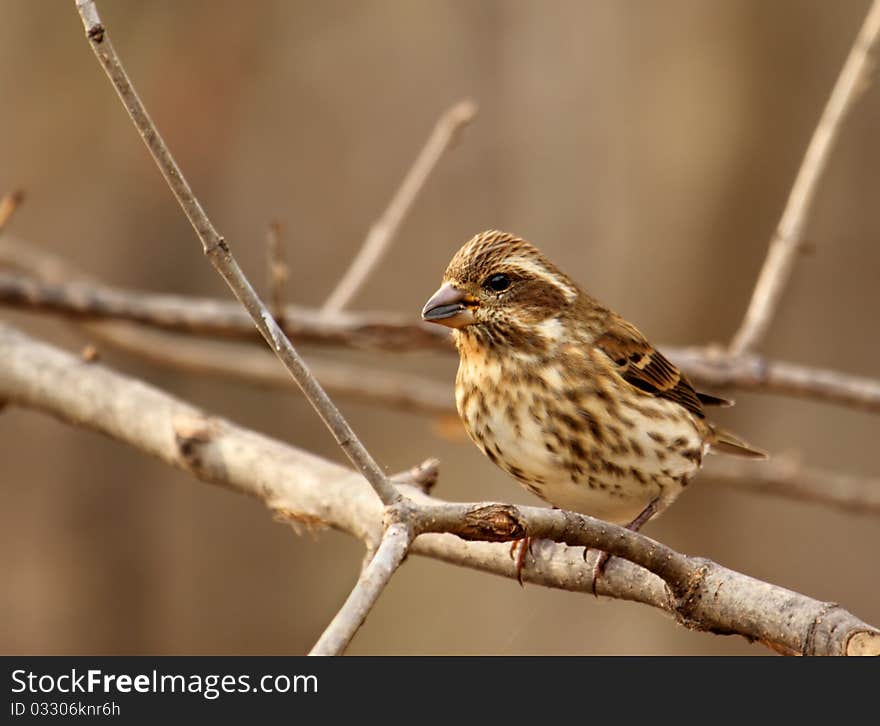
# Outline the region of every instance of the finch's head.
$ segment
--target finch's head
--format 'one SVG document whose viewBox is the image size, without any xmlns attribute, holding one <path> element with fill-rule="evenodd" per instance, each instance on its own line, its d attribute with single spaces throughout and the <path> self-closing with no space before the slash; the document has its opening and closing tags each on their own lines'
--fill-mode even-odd
<svg viewBox="0 0 880 726">
<path fill-rule="evenodd" d="M 535 326 L 545 321 L 557 319 L 572 306 L 581 294 L 576 284 L 560 271 L 534 246 L 510 234 L 493 230 L 478 234 L 465 244 L 453 257 L 443 277 L 443 284 L 427 303 L 421 313 L 424 320 L 460 329 L 472 326 L 494 333 L 532 335 Z"/>
</svg>

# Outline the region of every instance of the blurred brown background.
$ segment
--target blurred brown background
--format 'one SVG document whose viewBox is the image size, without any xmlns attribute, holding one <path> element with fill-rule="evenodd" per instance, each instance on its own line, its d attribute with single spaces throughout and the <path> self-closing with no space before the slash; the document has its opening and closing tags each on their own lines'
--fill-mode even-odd
<svg viewBox="0 0 880 726">
<path fill-rule="evenodd" d="M 498 226 L 533 240 L 586 287 L 663 344 L 728 340 L 738 324 L 809 136 L 867 9 L 868 0 L 720 0 L 536 2 L 469 1 L 305 2 L 228 0 L 104 2 L 99 6 L 143 98 L 201 199 L 248 272 L 263 281 L 266 224 L 281 219 L 293 268 L 290 294 L 298 303 L 321 303 L 444 109 L 466 95 L 479 102 L 480 115 L 430 180 L 385 264 L 354 305 L 417 315 L 454 250 L 475 231 Z M 362 556 L 359 544 L 333 531 L 297 538 L 254 501 L 199 483 L 119 444 L 30 412 L 7 408 L 0 417 L 0 651 L 8 653 L 304 653 L 351 589 Z M 2 89 L 0 191 L 22 185 L 29 197 L 12 224 L 15 235 L 66 257 L 111 284 L 161 291 L 227 296 L 90 52 L 72 2 L 1 1 L 0 85 Z M 763 653 L 743 640 L 689 633 L 650 608 L 541 589 L 413 557 L 398 574 L 353 644 L 352 653 Z M 878 204 L 880 88 L 869 89 L 848 121 L 820 189 L 808 234 L 813 253 L 801 259 L 764 350 L 775 357 L 880 376 Z M 870 622 L 880 623 L 875 554 L 880 541 L 880 522 L 809 505 L 732 492 L 704 477 L 647 533 L 677 548 L 822 599 L 837 601 Z M 800 450 L 811 465 L 876 476 L 877 417 L 806 401 L 742 393 L 721 420 L 770 451 Z M 440 497 L 535 501 L 467 444 L 438 439 L 422 418 L 339 402 L 380 462 L 397 471 L 433 454 L 443 459 Z M 107 362 L 228 417 L 334 459 L 342 457 L 301 397 L 175 374 L 108 353 Z M 0 309 L 2 317 L 77 351 L 85 339 L 67 325 Z M 413 354 L 394 364 L 453 382 L 453 358 Z M 373 365 L 392 365 L 380 356 L 358 356 Z"/>
</svg>

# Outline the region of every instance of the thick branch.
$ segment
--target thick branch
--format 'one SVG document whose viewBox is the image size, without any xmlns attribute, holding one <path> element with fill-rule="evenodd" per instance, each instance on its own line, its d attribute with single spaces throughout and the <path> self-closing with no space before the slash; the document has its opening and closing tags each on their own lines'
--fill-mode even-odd
<svg viewBox="0 0 880 726">
<path fill-rule="evenodd" d="M 224 238 L 219 235 L 189 185 L 130 81 L 112 44 L 108 33 L 99 16 L 93 0 L 75 0 L 91 47 L 168 185 L 200 239 L 205 254 L 250 316 L 260 333 L 284 365 L 350 460 L 364 475 L 385 505 L 400 501 L 400 494 L 388 480 L 341 413 L 311 373 L 241 270 Z"/>
<path fill-rule="evenodd" d="M 736 356 L 753 350 L 764 338 L 792 273 L 815 193 L 846 115 L 866 85 L 880 35 L 880 0 L 874 0 L 839 76 L 809 144 L 769 250 L 744 319 L 730 346 L 730 352 Z"/>
<path fill-rule="evenodd" d="M 324 304 L 322 313 L 336 313 L 346 307 L 363 285 L 392 244 L 406 215 L 442 156 L 452 144 L 465 126 L 471 122 L 476 114 L 476 104 L 469 100 L 464 100 L 457 103 L 445 112 L 436 123 L 433 131 L 382 215 L 371 227 L 360 249 L 341 279 Z"/>
<path fill-rule="evenodd" d="M 226 486 L 261 499 L 274 511 L 296 523 L 332 526 L 369 542 L 381 528 L 384 509 L 357 473 L 202 412 L 156 389 L 33 340 L 5 326 L 0 326 L 0 397 L 21 406 L 37 409 L 79 426 L 107 434 L 210 483 Z M 613 559 L 598 585 L 600 594 L 642 602 L 666 610 L 687 626 L 719 633 L 737 633 L 793 652 L 827 654 L 880 651 L 879 632 L 836 605 L 821 602 L 726 569 L 714 563 L 680 555 L 646 537 L 591 518 L 543 508 L 502 505 L 447 505 L 404 486 L 408 497 L 427 512 L 420 531 L 449 528 L 468 538 L 513 539 L 525 532 L 536 537 L 550 536 L 573 544 L 604 548 L 615 554 L 630 557 L 660 573 L 672 584 L 672 598 L 657 577 L 625 560 Z M 467 541 L 449 534 L 421 534 L 411 551 L 513 578 L 516 573 L 506 545 Z M 538 548 L 526 564 L 524 575 L 529 582 L 584 592 L 590 591 L 591 573 L 578 550 L 552 544 Z"/>
</svg>

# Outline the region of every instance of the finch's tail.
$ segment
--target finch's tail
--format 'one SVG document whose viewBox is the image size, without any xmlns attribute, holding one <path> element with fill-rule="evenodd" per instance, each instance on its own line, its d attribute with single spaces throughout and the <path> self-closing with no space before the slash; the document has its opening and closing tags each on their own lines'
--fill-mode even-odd
<svg viewBox="0 0 880 726">
<path fill-rule="evenodd" d="M 713 437 L 711 442 L 711 447 L 717 451 L 746 458 L 757 459 L 767 459 L 769 455 L 765 451 L 755 448 L 748 444 L 732 433 L 719 427 L 711 426 Z"/>
</svg>

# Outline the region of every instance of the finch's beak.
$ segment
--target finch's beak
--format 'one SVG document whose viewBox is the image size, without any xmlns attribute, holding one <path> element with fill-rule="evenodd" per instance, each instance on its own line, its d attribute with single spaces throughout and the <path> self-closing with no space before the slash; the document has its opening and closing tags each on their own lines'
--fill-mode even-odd
<svg viewBox="0 0 880 726">
<path fill-rule="evenodd" d="M 422 318 L 426 321 L 443 325 L 454 328 L 460 328 L 476 323 L 472 310 L 478 305 L 478 301 L 449 283 L 445 283 L 427 302 L 422 311 Z"/>
</svg>

